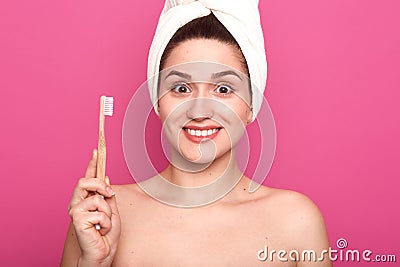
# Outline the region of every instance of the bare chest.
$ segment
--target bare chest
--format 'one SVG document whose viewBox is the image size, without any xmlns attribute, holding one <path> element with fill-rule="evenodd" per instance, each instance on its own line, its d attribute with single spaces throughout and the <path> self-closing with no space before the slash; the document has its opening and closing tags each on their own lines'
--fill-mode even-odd
<svg viewBox="0 0 400 267">
<path fill-rule="evenodd" d="M 259 251 L 265 248 L 266 243 L 270 248 L 283 246 L 275 228 L 258 219 L 256 214 L 250 214 L 244 210 L 237 209 L 233 212 L 228 210 L 211 210 L 200 211 L 148 209 L 146 214 L 133 215 L 128 213 L 123 216 L 122 232 L 117 254 L 114 262 L 114 266 L 294 266 L 287 262 L 261 261 L 259 257 Z"/>
</svg>

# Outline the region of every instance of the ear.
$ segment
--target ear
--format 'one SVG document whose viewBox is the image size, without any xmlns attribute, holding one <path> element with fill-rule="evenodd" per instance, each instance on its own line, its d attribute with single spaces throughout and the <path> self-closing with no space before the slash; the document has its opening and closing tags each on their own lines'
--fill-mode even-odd
<svg viewBox="0 0 400 267">
<path fill-rule="evenodd" d="M 160 117 L 159 113 L 160 111 L 159 103 L 157 100 L 157 104 L 154 106 L 154 110 L 157 116 Z"/>
<path fill-rule="evenodd" d="M 249 111 L 247 115 L 247 125 L 249 125 L 253 120 L 253 108 L 251 108 L 253 107 L 249 108 Z"/>
</svg>

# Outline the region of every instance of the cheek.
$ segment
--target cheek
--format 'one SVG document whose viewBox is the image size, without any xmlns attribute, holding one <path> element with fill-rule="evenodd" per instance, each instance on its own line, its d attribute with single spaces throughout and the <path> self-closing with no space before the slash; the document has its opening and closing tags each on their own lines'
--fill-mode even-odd
<svg viewBox="0 0 400 267">
<path fill-rule="evenodd" d="M 158 114 L 160 119 L 163 126 L 168 128 L 171 130 L 177 128 L 177 126 L 181 127 L 187 119 L 187 107 L 180 99 L 175 99 L 172 97 L 165 96 L 159 100 L 158 107 Z"/>
<path fill-rule="evenodd" d="M 160 99 L 159 98 L 158 106 L 158 110 L 159 116 L 161 121 L 164 122 L 171 113 L 173 110 L 175 105 L 174 104 L 169 98 L 168 96 L 165 96 Z"/>
<path fill-rule="evenodd" d="M 245 126 L 247 124 L 248 118 L 251 111 L 247 104 L 242 101 L 238 101 L 238 102 L 231 106 L 232 110 L 234 111 L 236 115 L 242 122 Z"/>
</svg>

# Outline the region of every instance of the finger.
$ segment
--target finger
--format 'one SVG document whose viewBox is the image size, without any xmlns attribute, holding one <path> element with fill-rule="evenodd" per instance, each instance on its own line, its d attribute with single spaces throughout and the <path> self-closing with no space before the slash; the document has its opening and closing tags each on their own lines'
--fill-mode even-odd
<svg viewBox="0 0 400 267">
<path fill-rule="evenodd" d="M 79 203 L 71 209 L 71 211 L 72 215 L 73 215 L 78 212 L 83 213 L 81 212 L 95 211 L 104 212 L 107 216 L 111 218 L 112 214 L 112 212 L 111 208 L 107 202 L 100 195 L 96 194 L 89 197 Z"/>
<path fill-rule="evenodd" d="M 81 178 L 78 182 L 78 183 L 74 190 L 72 198 L 70 203 L 70 207 L 72 207 L 76 205 L 81 201 L 85 199 L 91 194 L 95 192 L 104 196 L 105 197 L 111 197 L 114 193 L 111 188 L 107 186 L 105 182 L 99 179 L 95 178 Z"/>
<path fill-rule="evenodd" d="M 109 232 L 111 228 L 112 224 L 111 223 L 111 219 L 103 212 L 86 212 L 79 215 L 80 216 L 73 220 L 74 227 L 79 231 L 95 230 L 95 225 L 100 224 L 101 228 L 99 232 L 103 235 Z"/>
<path fill-rule="evenodd" d="M 108 176 L 105 176 L 105 181 L 108 186 L 110 186 L 110 180 Z"/>
<path fill-rule="evenodd" d="M 96 177 L 96 173 L 97 159 L 97 149 L 94 149 L 92 153 L 92 156 L 89 162 L 87 169 L 85 173 L 85 178 L 92 178 Z"/>
</svg>

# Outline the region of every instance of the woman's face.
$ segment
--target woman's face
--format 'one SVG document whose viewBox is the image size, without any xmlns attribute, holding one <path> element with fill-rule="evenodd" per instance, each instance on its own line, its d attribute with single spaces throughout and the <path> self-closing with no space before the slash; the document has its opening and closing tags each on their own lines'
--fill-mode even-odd
<svg viewBox="0 0 400 267">
<path fill-rule="evenodd" d="M 220 157 L 235 147 L 245 131 L 245 126 L 252 120 L 252 112 L 250 107 L 251 97 L 249 86 L 249 81 L 242 63 L 239 58 L 240 52 L 234 47 L 215 40 L 203 39 L 195 39 L 183 42 L 174 48 L 166 60 L 164 69 L 161 73 L 159 78 L 160 86 L 158 108 L 159 116 L 163 125 L 163 131 L 166 135 L 171 146 L 189 161 L 199 163 L 210 163 L 216 158 Z"/>
</svg>

